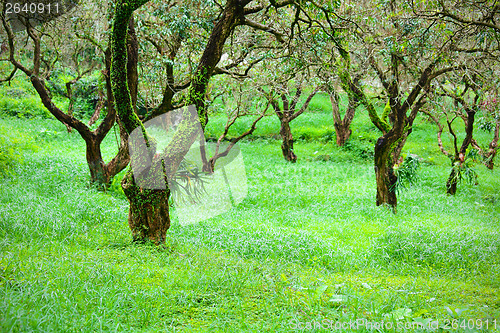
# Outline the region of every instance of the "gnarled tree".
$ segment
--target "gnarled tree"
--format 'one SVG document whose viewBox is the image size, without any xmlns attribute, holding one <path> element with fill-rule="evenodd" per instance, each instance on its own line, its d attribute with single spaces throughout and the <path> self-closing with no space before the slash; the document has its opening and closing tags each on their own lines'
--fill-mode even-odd
<svg viewBox="0 0 500 333">
<path fill-rule="evenodd" d="M 90 48 L 95 46 L 85 38 L 80 38 L 77 32 L 81 29 L 81 25 L 73 25 L 71 21 L 64 17 L 56 19 L 40 28 L 32 25 L 30 20 L 22 20 L 16 24 L 22 24 L 25 32 L 15 32 L 2 11 L 1 18 L 3 28 L 7 38 L 7 59 L 13 67 L 13 74 L 20 70 L 28 77 L 39 96 L 43 104 L 54 117 L 69 128 L 73 128 L 79 133 L 86 143 L 86 158 L 90 173 L 91 183 L 99 185 L 99 188 L 103 188 L 110 183 L 114 176 L 126 167 L 129 161 L 128 150 L 126 144 L 126 138 L 122 137 L 121 144 L 115 157 L 108 163 L 104 162 L 101 151 L 101 144 L 108 132 L 112 129 L 116 117 L 108 74 L 109 70 L 109 61 L 103 60 L 101 64 L 108 65 L 103 72 L 106 78 L 108 90 L 107 99 L 107 114 L 96 129 L 92 129 L 72 113 L 72 85 L 94 69 L 98 65 L 91 59 L 81 59 L 79 54 L 82 48 Z M 66 83 L 66 94 L 69 99 L 69 108 L 66 113 L 54 103 L 51 90 L 47 82 L 53 69 L 62 65 L 60 59 L 64 58 L 60 52 L 64 52 L 78 63 L 77 73 L 75 78 Z M 32 52 L 32 63 L 28 64 L 22 61 L 24 52 Z M 20 34 L 24 34 L 27 44 L 20 49 Z M 101 46 L 96 48 L 102 57 L 106 59 L 104 48 Z M 130 61 L 129 66 L 133 68 L 137 64 Z M 78 23 L 90 25 L 89 21 Z M 76 45 L 72 50 L 68 45 Z M 131 87 L 137 84 L 131 81 Z M 133 59 L 132 53 L 129 58 Z M 94 40 L 90 35 L 89 39 Z"/>
<path fill-rule="evenodd" d="M 464 81 L 460 85 L 449 82 L 448 87 L 441 85 L 436 94 L 441 102 L 436 101 L 433 103 L 436 107 L 434 112 L 424 111 L 433 121 L 438 128 L 437 137 L 439 147 L 442 153 L 450 159 L 451 165 L 451 171 L 446 184 L 446 190 L 448 194 L 455 195 L 457 190 L 457 185 L 467 171 L 471 174 L 466 165 L 467 151 L 472 142 L 473 138 L 475 116 L 480 102 L 481 95 L 479 92 L 479 86 L 469 78 L 464 75 Z M 457 118 L 463 121 L 465 128 L 465 135 L 460 145 L 458 142 L 458 135 L 452 124 Z M 442 138 L 442 134 L 445 127 L 452 137 L 453 151 L 449 153 L 444 146 Z M 445 125 L 441 123 L 440 117 L 445 117 Z"/>
<path fill-rule="evenodd" d="M 131 160 L 132 165 L 144 165 L 141 175 L 134 175 L 134 171 L 129 170 L 122 182 L 122 188 L 130 203 L 128 220 L 134 240 L 139 241 L 150 240 L 157 244 L 163 243 L 170 224 L 168 201 L 170 191 L 167 184 L 161 188 L 153 188 L 137 184 L 135 176 L 139 176 L 147 183 L 154 184 L 158 180 L 154 178 L 161 174 L 165 177 L 172 177 L 185 155 L 187 150 L 196 139 L 196 123 L 188 107 L 183 110 L 183 118 L 170 142 L 162 153 L 156 154 L 155 142 L 148 136 L 143 123 L 133 111 L 132 101 L 127 81 L 126 65 L 127 61 L 126 40 L 129 20 L 133 12 L 149 1 L 143 0 L 120 0 L 116 2 L 113 20 L 111 82 L 117 110 L 126 130 L 130 134 L 138 127 L 143 134 L 144 152 Z M 253 28 L 252 21 L 245 16 L 257 13 L 267 7 L 261 4 L 247 8 L 250 0 L 228 0 L 222 9 L 207 41 L 195 71 L 191 76 L 189 85 L 184 102 L 185 105 L 192 105 L 196 108 L 199 122 L 203 130 L 208 122 L 208 116 L 206 111 L 205 98 L 209 81 L 215 70 L 221 58 L 226 40 L 237 25 L 247 25 Z M 275 7 L 284 6 L 288 2 L 275 3 Z M 259 25 L 257 29 L 265 31 L 264 27 Z M 138 142 L 132 143 L 141 146 Z"/>
</svg>

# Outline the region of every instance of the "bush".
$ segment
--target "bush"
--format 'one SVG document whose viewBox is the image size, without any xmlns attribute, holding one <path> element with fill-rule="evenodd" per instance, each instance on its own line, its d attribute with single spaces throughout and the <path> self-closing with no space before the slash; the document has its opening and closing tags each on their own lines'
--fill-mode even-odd
<svg viewBox="0 0 500 333">
<path fill-rule="evenodd" d="M 44 106 L 38 96 L 27 96 L 23 98 L 15 97 L 11 97 L 8 94 L 0 99 L 0 113 L 4 115 L 12 116 L 22 118 L 32 118 L 36 117 L 47 118 L 51 116 L 47 109 Z M 15 89 L 14 91 L 18 94 L 20 93 L 20 90 Z"/>
<path fill-rule="evenodd" d="M 314 141 L 327 142 L 332 141 L 335 136 L 334 131 L 327 127 L 319 127 L 321 128 L 310 126 L 305 127 L 299 127 L 296 129 L 292 130 L 295 140 L 310 141 Z"/>
<path fill-rule="evenodd" d="M 372 142 L 366 141 L 352 140 L 348 140 L 342 148 L 344 150 L 349 152 L 358 157 L 362 159 L 372 159 L 374 156 L 374 146 Z"/>
</svg>

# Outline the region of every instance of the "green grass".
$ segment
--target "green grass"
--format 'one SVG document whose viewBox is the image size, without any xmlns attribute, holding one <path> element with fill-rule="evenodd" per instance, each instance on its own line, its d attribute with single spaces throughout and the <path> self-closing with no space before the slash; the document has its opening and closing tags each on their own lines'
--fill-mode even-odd
<svg viewBox="0 0 500 333">
<path fill-rule="evenodd" d="M 281 153 L 275 118 L 267 118 L 251 140 L 241 143 L 249 185 L 248 196 L 242 203 L 224 214 L 194 225 L 181 227 L 174 211 L 165 249 L 132 244 L 127 224 L 128 204 L 115 183 L 114 189 L 104 194 L 89 187 L 84 145 L 77 133 L 68 134 L 55 120 L 0 118 L 0 125 L 10 127 L 35 141 L 39 151 L 23 150 L 23 160 L 16 164 L 14 173 L 0 182 L 0 332 L 52 331 L 57 332 L 133 331 L 146 332 L 289 332 L 300 323 L 325 320 L 340 321 L 363 319 L 375 322 L 396 320 L 400 323 L 410 323 L 423 318 L 443 321 L 454 319 L 445 308 L 466 310 L 458 317 L 495 320 L 500 327 L 500 172 L 478 166 L 479 186 L 460 184 L 457 196 L 445 195 L 445 184 L 449 169 L 448 160 L 438 152 L 433 126 L 419 118 L 405 150 L 424 158 L 418 185 L 400 194 L 397 215 L 375 205 L 375 184 L 370 153 L 378 134 L 361 110 L 353 124 L 353 135 L 350 147 L 340 149 L 323 137 L 322 127 L 332 132 L 331 117 L 326 109 L 305 114 L 292 123 L 293 134 L 314 133 L 296 142 L 297 164 L 284 163 Z M 117 150 L 114 135 L 110 133 L 103 146 L 106 160 Z M 216 124 L 224 118 L 219 116 L 209 122 L 215 134 Z"/>
</svg>

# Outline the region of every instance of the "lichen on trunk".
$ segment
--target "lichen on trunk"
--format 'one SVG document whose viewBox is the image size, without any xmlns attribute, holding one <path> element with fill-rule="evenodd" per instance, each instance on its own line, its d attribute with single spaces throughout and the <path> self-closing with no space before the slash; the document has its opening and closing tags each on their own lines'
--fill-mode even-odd
<svg viewBox="0 0 500 333">
<path fill-rule="evenodd" d="M 447 194 L 451 195 L 455 195 L 457 191 L 457 184 L 458 182 L 456 170 L 455 168 L 452 168 L 451 172 L 446 184 Z"/>
</svg>

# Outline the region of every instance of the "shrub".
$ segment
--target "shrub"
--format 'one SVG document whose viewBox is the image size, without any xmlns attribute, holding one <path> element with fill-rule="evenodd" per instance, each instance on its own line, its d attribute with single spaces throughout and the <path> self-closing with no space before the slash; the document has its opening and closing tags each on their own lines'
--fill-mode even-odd
<svg viewBox="0 0 500 333">
<path fill-rule="evenodd" d="M 342 148 L 344 150 L 349 152 L 358 157 L 362 159 L 372 159 L 374 156 L 374 147 L 372 143 L 368 141 L 362 140 L 364 141 L 354 140 L 348 140 Z"/>
<path fill-rule="evenodd" d="M 43 105 L 39 97 L 37 96 L 27 96 L 23 98 L 21 97 L 10 97 L 8 94 L 0 99 L 0 113 L 4 115 L 13 116 L 21 118 L 30 118 L 37 117 L 46 118 L 50 117 L 50 113 L 48 111 Z M 14 91 L 18 94 L 20 93 L 19 89 Z"/>
</svg>

